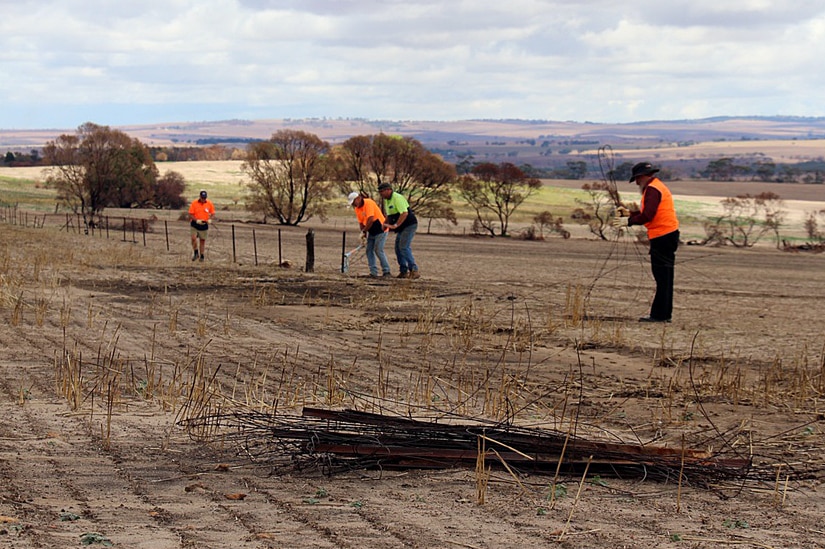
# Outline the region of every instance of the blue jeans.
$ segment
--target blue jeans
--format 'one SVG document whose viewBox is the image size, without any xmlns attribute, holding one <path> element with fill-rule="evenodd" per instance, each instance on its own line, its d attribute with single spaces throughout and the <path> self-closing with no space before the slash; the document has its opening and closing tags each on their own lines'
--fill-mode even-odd
<svg viewBox="0 0 825 549">
<path fill-rule="evenodd" d="M 409 271 L 418 271 L 418 267 L 415 262 L 412 252 L 411 245 L 414 236 L 417 229 L 417 224 L 413 224 L 408 226 L 396 233 L 395 250 L 397 259 L 401 273 L 405 273 Z"/>
<path fill-rule="evenodd" d="M 390 273 L 390 266 L 384 250 L 385 243 L 387 238 L 387 232 L 382 232 L 377 235 L 368 235 L 366 246 L 366 254 L 368 262 L 370 274 L 376 276 L 378 275 L 378 269 L 376 263 L 376 255 L 380 263 L 383 274 Z"/>
</svg>

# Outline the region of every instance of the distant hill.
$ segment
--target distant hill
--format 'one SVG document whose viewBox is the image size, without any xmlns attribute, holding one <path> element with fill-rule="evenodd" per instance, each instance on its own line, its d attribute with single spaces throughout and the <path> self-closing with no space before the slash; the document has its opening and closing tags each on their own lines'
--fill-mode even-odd
<svg viewBox="0 0 825 549">
<path fill-rule="evenodd" d="M 424 143 L 445 143 L 450 141 L 485 142 L 498 139 L 570 140 L 623 144 L 633 142 L 637 144 L 688 141 L 698 142 L 726 140 L 805 139 L 825 139 L 825 117 L 719 117 L 690 120 L 650 121 L 619 124 L 605 124 L 585 122 L 564 122 L 540 120 L 516 120 L 410 121 L 316 118 L 259 120 L 232 120 L 189 122 L 176 122 L 116 127 L 150 145 L 193 144 L 201 142 L 235 142 L 256 139 L 266 139 L 279 129 L 291 129 L 307 131 L 333 143 L 342 141 L 354 135 L 366 135 L 382 132 L 414 137 Z M 37 147 L 63 133 L 73 133 L 75 128 L 58 129 L 10 130 L 0 129 L 0 147 Z"/>
<path fill-rule="evenodd" d="M 569 121 L 521 120 L 406 121 L 329 118 L 177 122 L 116 127 L 150 146 L 202 146 L 215 144 L 242 148 L 250 141 L 267 139 L 275 132 L 285 129 L 300 130 L 314 134 L 335 145 L 353 136 L 383 133 L 413 137 L 450 162 L 457 163 L 463 160 L 500 162 L 507 161 L 520 165 L 527 164 L 542 170 L 557 169 L 572 161 L 586 160 L 594 171 L 598 149 L 609 146 L 617 162 L 645 159 L 667 166 L 684 175 L 694 173 L 712 159 L 726 156 L 751 158 L 752 163 L 763 160 L 789 164 L 822 160 L 825 150 L 825 117 L 719 117 L 690 120 L 648 121 L 620 124 L 607 124 Z M 73 133 L 75 128 L 30 130 L 0 130 L 0 154 L 6 150 L 27 152 L 64 133 Z"/>
</svg>

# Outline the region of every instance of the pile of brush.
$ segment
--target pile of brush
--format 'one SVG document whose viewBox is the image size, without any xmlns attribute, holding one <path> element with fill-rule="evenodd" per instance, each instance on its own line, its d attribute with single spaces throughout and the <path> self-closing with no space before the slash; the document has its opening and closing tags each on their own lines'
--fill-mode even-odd
<svg viewBox="0 0 825 549">
<path fill-rule="evenodd" d="M 683 447 L 677 448 L 586 440 L 568 433 L 544 429 L 520 427 L 468 419 L 447 422 L 429 421 L 349 410 L 339 411 L 304 408 L 301 416 L 274 415 L 254 412 L 225 414 L 194 419 L 187 422 L 191 430 L 201 429 L 239 443 L 247 455 L 255 460 L 273 464 L 314 465 L 323 467 L 326 472 L 359 468 L 429 468 L 476 467 L 481 455 L 490 466 L 501 465 L 513 471 L 552 474 L 573 474 L 587 467 L 591 474 L 624 478 L 681 479 L 682 483 L 705 485 L 746 478 L 751 470 L 751 457 L 738 455 L 730 451 L 712 453 L 705 449 Z"/>
</svg>

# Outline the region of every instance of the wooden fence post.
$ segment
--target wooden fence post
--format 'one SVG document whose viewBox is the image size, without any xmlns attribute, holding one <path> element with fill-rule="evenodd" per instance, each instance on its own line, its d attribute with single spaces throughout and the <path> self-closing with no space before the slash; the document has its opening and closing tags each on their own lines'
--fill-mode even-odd
<svg viewBox="0 0 825 549">
<path fill-rule="evenodd" d="M 314 272 L 314 260 L 315 256 L 314 249 L 314 231 L 311 229 L 309 229 L 306 235 L 306 245 L 307 249 L 306 254 L 306 265 L 305 272 Z"/>
<path fill-rule="evenodd" d="M 236 263 L 236 253 L 235 232 L 235 226 L 233 223 L 231 226 L 232 243 L 233 263 Z"/>
<path fill-rule="evenodd" d="M 254 227 L 252 230 L 253 243 L 254 263 L 256 267 L 258 264 L 257 250 L 256 233 Z"/>
</svg>

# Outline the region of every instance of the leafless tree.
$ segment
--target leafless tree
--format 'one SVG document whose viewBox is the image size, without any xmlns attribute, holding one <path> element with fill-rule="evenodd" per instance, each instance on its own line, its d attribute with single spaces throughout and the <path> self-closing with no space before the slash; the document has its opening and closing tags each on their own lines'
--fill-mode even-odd
<svg viewBox="0 0 825 549">
<path fill-rule="evenodd" d="M 825 240 L 825 235 L 822 230 L 822 226 L 825 221 L 825 210 L 814 211 L 808 212 L 804 224 L 807 236 L 810 242 L 816 244 L 822 244 Z"/>
<path fill-rule="evenodd" d="M 587 194 L 587 199 L 575 199 L 580 206 L 574 210 L 572 217 L 577 224 L 587 225 L 592 234 L 603 240 L 608 240 L 607 229 L 610 225 L 610 219 L 614 212 L 618 198 L 613 188 L 606 182 L 601 181 L 583 184 L 582 188 Z"/>
<path fill-rule="evenodd" d="M 782 210 L 783 202 L 779 195 L 771 192 L 765 192 L 754 196 L 747 194 L 740 195 L 723 199 L 721 203 L 724 213 L 713 221 L 706 224 L 705 229 L 708 234 L 708 241 L 723 241 L 737 247 L 753 247 L 765 234 L 773 233 L 778 247 L 780 243 L 779 229 L 784 221 L 786 211 Z"/>
<path fill-rule="evenodd" d="M 492 163 L 482 163 L 475 166 L 469 174 L 461 178 L 459 189 L 462 196 L 474 210 L 476 214 L 476 225 L 492 236 L 496 236 L 496 228 L 499 236 L 508 236 L 510 217 L 521 204 L 541 187 L 541 183 L 537 178 L 529 177 L 519 168 L 511 163 L 506 162 L 497 165 Z"/>
</svg>

